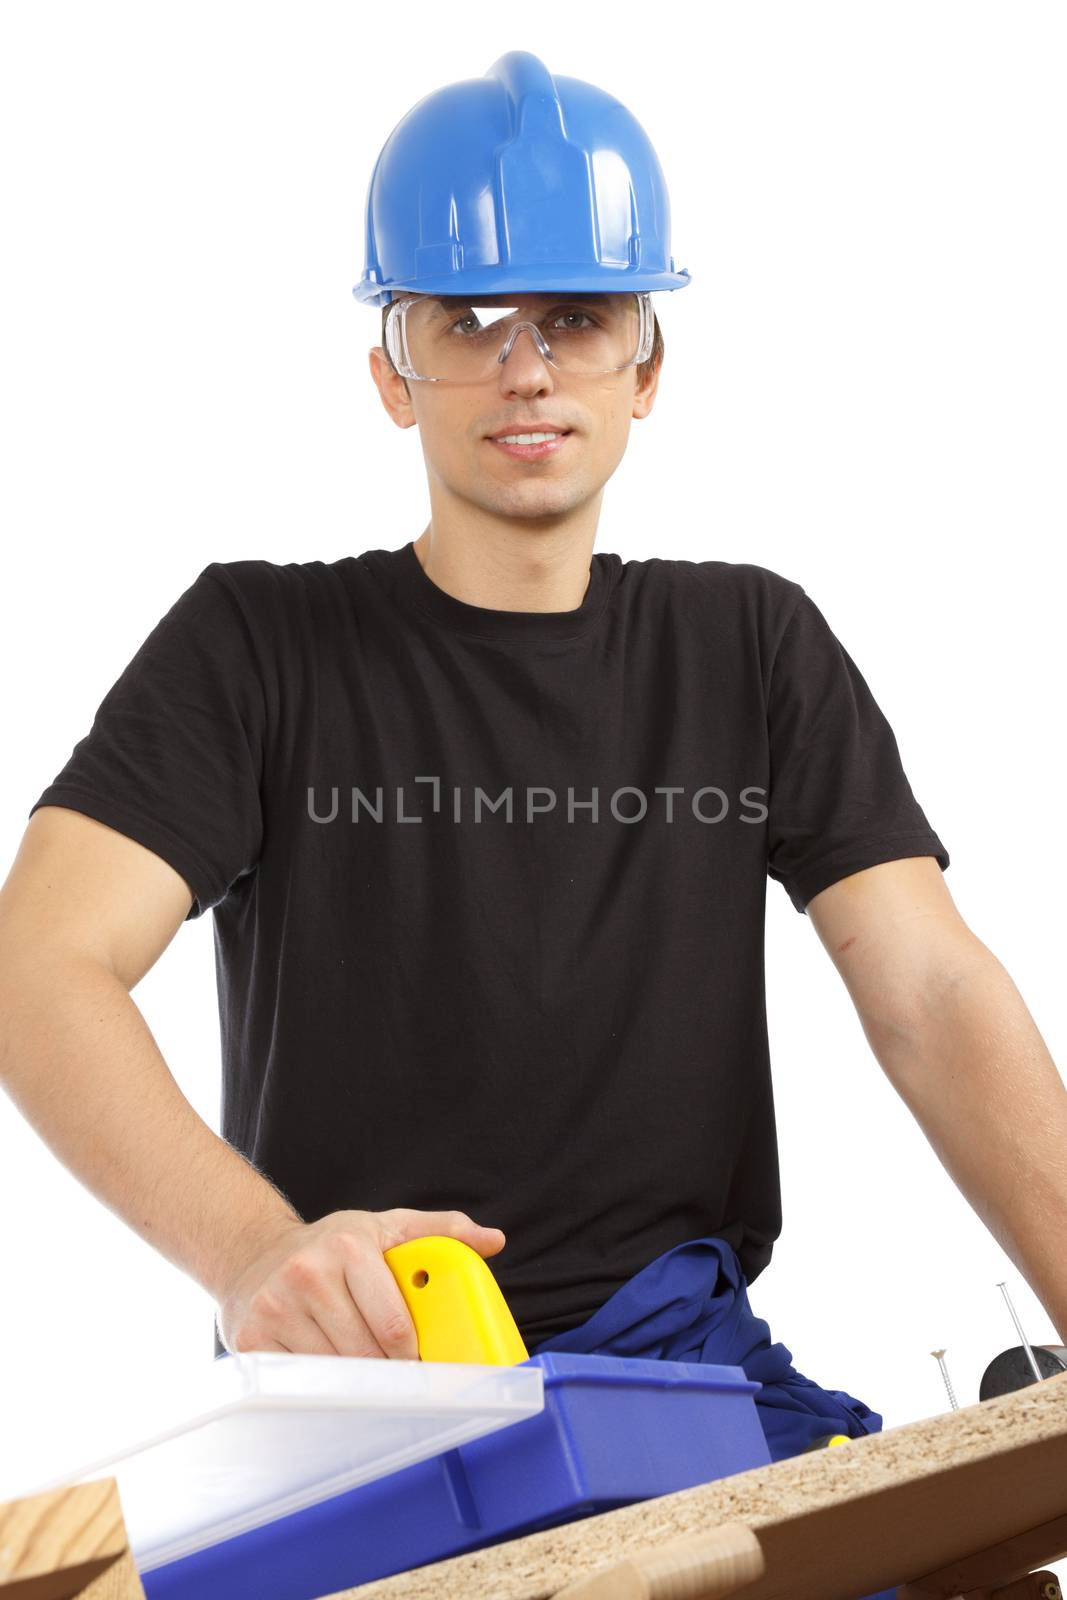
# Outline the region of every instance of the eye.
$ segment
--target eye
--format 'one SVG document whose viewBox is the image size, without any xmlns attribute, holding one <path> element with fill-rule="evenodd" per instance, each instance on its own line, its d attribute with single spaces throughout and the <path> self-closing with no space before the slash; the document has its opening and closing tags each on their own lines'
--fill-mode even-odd
<svg viewBox="0 0 1067 1600">
<path fill-rule="evenodd" d="M 451 334 L 463 329 L 464 324 L 475 324 L 468 330 L 472 336 L 487 331 L 481 324 L 473 311 L 468 310 L 451 322 L 445 332 Z M 558 324 L 568 318 L 584 318 L 586 326 L 596 327 L 600 324 L 583 308 L 575 306 L 562 308 L 554 314 L 554 323 Z M 585 331 L 572 323 L 569 327 L 565 327 L 563 331 L 574 332 Z"/>
<path fill-rule="evenodd" d="M 560 313 L 556 320 L 559 321 L 566 317 L 585 317 L 587 322 L 595 326 L 595 319 L 591 318 L 587 312 L 580 308 L 569 308 Z M 572 327 L 564 331 L 580 331 Z"/>
</svg>

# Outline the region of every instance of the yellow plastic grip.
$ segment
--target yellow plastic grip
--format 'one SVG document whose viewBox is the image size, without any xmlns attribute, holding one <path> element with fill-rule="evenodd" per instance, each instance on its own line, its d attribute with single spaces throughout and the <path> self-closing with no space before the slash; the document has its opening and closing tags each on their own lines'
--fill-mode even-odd
<svg viewBox="0 0 1067 1600">
<path fill-rule="evenodd" d="M 503 1294 L 484 1259 L 470 1246 L 450 1236 L 427 1236 L 403 1242 L 383 1252 L 384 1259 L 393 1273 L 416 1329 L 420 1360 L 495 1365 L 515 1365 L 530 1358 Z"/>
</svg>

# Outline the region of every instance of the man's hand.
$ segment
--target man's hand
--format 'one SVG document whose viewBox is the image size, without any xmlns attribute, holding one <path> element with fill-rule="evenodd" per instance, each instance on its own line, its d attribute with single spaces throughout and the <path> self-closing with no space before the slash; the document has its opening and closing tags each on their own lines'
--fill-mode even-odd
<svg viewBox="0 0 1067 1600">
<path fill-rule="evenodd" d="M 501 1229 L 480 1226 L 460 1211 L 433 1212 L 396 1208 L 382 1212 L 348 1210 L 332 1213 L 312 1223 L 288 1222 L 259 1235 L 251 1256 L 219 1296 L 221 1340 L 230 1353 L 256 1350 L 418 1360 L 417 1333 L 399 1288 L 382 1255 L 400 1242 L 431 1235 L 446 1235 L 463 1241 L 484 1257 L 498 1253 L 506 1242 Z"/>
</svg>

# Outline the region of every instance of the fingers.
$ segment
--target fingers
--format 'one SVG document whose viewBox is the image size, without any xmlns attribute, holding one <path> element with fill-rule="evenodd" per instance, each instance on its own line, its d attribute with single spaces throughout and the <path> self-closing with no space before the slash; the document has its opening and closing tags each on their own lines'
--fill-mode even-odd
<svg viewBox="0 0 1067 1600">
<path fill-rule="evenodd" d="M 282 1338 L 288 1337 L 291 1327 L 300 1341 L 294 1348 L 311 1353 L 380 1358 L 392 1353 L 383 1348 L 367 1319 L 366 1306 L 374 1308 L 371 1323 L 382 1321 L 394 1346 L 397 1342 L 395 1299 L 409 1328 L 410 1319 L 396 1283 L 373 1243 L 340 1231 L 317 1241 L 313 1249 L 293 1255 L 278 1270 L 283 1296 Z M 387 1310 L 383 1320 L 379 1307 L 384 1303 Z"/>
<path fill-rule="evenodd" d="M 397 1220 L 398 1238 L 389 1241 L 395 1243 L 435 1233 L 445 1236 L 458 1238 L 483 1254 L 494 1254 L 503 1248 L 506 1238 L 502 1230 L 497 1227 L 488 1227 L 474 1221 L 467 1213 L 457 1210 L 430 1212 L 397 1207 L 392 1214 Z"/>
<path fill-rule="evenodd" d="M 290 1257 L 278 1270 L 282 1300 L 270 1331 L 286 1339 L 299 1339 L 294 1348 L 311 1352 L 380 1359 L 418 1359 L 418 1340 L 411 1317 L 394 1277 L 374 1239 L 347 1231 L 337 1231 L 316 1241 L 313 1247 Z"/>
<path fill-rule="evenodd" d="M 361 1348 L 351 1350 L 351 1354 L 368 1354 L 390 1359 L 419 1360 L 419 1352 L 417 1334 L 409 1311 L 391 1270 L 378 1252 L 376 1262 L 362 1259 L 361 1252 L 357 1249 L 347 1251 L 344 1266 L 345 1279 L 362 1329 Z"/>
</svg>

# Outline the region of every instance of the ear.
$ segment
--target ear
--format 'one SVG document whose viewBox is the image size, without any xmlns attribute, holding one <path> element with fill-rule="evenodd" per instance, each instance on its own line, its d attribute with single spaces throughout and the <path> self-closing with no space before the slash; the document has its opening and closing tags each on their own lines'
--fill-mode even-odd
<svg viewBox="0 0 1067 1600">
<path fill-rule="evenodd" d="M 416 424 L 416 418 L 407 381 L 396 372 L 386 351 L 379 346 L 369 348 L 368 355 L 371 375 L 378 389 L 384 407 L 398 427 L 406 428 Z"/>
<path fill-rule="evenodd" d="M 653 406 L 658 387 L 659 379 L 663 363 L 661 358 L 642 384 L 635 388 L 632 414 L 634 418 L 642 418 L 648 415 Z"/>
</svg>

